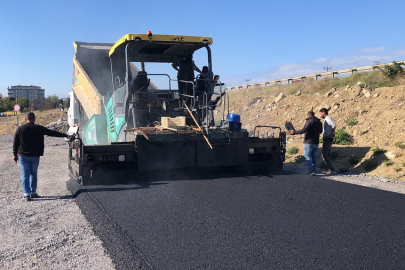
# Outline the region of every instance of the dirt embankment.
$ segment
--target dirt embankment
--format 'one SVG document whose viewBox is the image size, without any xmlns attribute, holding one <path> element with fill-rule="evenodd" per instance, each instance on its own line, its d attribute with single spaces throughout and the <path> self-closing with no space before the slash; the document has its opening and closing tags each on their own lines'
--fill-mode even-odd
<svg viewBox="0 0 405 270">
<path fill-rule="evenodd" d="M 34 112 L 36 116 L 36 124 L 46 126 L 51 123 L 53 123 L 61 119 L 67 120 L 67 112 L 61 112 L 58 108 L 53 110 L 43 111 L 38 111 Z M 0 135 L 13 134 L 17 127 L 17 116 L 11 116 L 7 117 L 0 117 Z M 21 125 L 25 123 L 25 114 L 19 114 L 18 119 L 18 123 Z"/>
<path fill-rule="evenodd" d="M 342 172 L 365 173 L 372 175 L 386 176 L 403 180 L 405 171 L 405 149 L 400 149 L 401 143 L 405 143 L 405 85 L 372 89 L 366 88 L 362 89 L 356 85 L 331 89 L 325 89 L 324 93 L 306 94 L 297 93 L 292 95 L 266 95 L 264 91 L 257 89 L 239 90 L 229 92 L 230 98 L 230 112 L 240 113 L 244 128 L 251 132 L 256 125 L 274 125 L 284 127 L 285 121 L 291 121 L 297 129 L 303 128 L 307 112 L 311 110 L 318 114 L 320 107 L 330 108 L 330 115 L 337 123 L 337 129 L 344 129 L 353 137 L 353 145 L 342 146 L 334 145 L 332 150 L 336 169 Z M 300 151 L 296 154 L 288 154 L 287 162 L 301 165 L 298 161 L 303 159 L 298 157 L 303 154 L 303 136 L 288 136 L 287 151 L 296 146 Z M 378 156 L 374 151 L 377 147 L 383 150 Z M 222 113 L 220 110 L 215 112 L 217 117 L 221 117 Z M 319 164 L 322 170 L 322 160 Z"/>
</svg>

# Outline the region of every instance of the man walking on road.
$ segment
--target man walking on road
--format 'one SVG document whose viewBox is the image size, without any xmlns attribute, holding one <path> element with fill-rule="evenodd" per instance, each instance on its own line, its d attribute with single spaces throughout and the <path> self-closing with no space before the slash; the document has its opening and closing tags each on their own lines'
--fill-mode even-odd
<svg viewBox="0 0 405 270">
<path fill-rule="evenodd" d="M 22 174 L 22 182 L 23 194 L 26 201 L 30 201 L 33 198 L 37 198 L 39 197 L 36 191 L 37 187 L 37 172 L 39 164 L 40 156 L 43 156 L 44 150 L 44 135 L 56 137 L 70 137 L 66 134 L 48 129 L 40 125 L 35 125 L 35 114 L 32 112 L 28 112 L 25 119 L 25 124 L 17 128 L 14 136 L 13 149 L 13 159 L 16 164 L 19 160 Z"/>
<path fill-rule="evenodd" d="M 323 129 L 323 136 L 322 155 L 323 159 L 327 165 L 328 169 L 322 173 L 329 174 L 335 174 L 336 172 L 334 167 L 331 161 L 330 155 L 332 143 L 333 143 L 333 138 L 335 134 L 336 124 L 333 120 L 328 114 L 328 110 L 326 108 L 322 108 L 320 111 L 320 116 L 323 120 L 324 118 Z"/>
<path fill-rule="evenodd" d="M 303 129 L 299 130 L 289 130 L 289 134 L 292 135 L 301 134 L 305 134 L 304 147 L 304 155 L 308 165 L 309 171 L 309 175 L 315 175 L 316 171 L 317 161 L 317 154 L 319 143 L 319 137 L 322 132 L 322 124 L 319 119 L 315 117 L 314 112 L 311 111 L 307 113 L 307 118 Z"/>
</svg>

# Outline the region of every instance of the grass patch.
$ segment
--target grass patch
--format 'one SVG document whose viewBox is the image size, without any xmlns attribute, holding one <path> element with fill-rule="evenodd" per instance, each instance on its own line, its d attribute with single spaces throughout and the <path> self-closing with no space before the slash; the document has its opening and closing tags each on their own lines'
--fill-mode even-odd
<svg viewBox="0 0 405 270">
<path fill-rule="evenodd" d="M 327 169 L 328 167 L 326 163 L 324 162 L 326 161 L 321 161 L 318 166 L 319 168 L 323 169 Z"/>
<path fill-rule="evenodd" d="M 395 142 L 395 146 L 401 149 L 405 149 L 405 144 L 402 142 Z"/>
<path fill-rule="evenodd" d="M 395 166 L 394 171 L 398 173 L 398 172 L 402 171 L 402 168 L 398 167 L 396 167 Z"/>
<path fill-rule="evenodd" d="M 370 171 L 371 171 L 376 168 L 378 164 L 377 163 L 376 161 L 372 160 L 368 160 L 364 162 L 364 167 L 365 171 L 369 172 Z"/>
<path fill-rule="evenodd" d="M 295 162 L 296 163 L 302 163 L 306 161 L 305 157 L 302 155 L 300 155 L 296 157 Z"/>
<path fill-rule="evenodd" d="M 274 85 L 258 88 L 257 87 L 258 93 L 261 89 L 261 94 L 265 96 L 275 96 L 282 92 L 288 95 L 291 95 L 299 91 L 303 94 L 312 94 L 317 93 L 324 94 L 330 89 L 335 88 L 345 87 L 348 85 L 352 87 L 356 87 L 358 81 L 366 83 L 368 88 L 372 90 L 381 87 L 391 87 L 399 85 L 403 83 L 404 74 L 405 72 L 400 73 L 393 79 L 386 78 L 380 70 L 376 70 L 369 72 L 358 72 L 348 76 L 343 76 L 335 78 L 326 77 L 319 80 L 309 81 L 304 81 L 299 83 Z"/>
<path fill-rule="evenodd" d="M 360 159 L 359 158 L 355 156 L 351 156 L 348 161 L 350 163 L 348 164 L 354 165 L 358 164 L 360 161 Z"/>
<path fill-rule="evenodd" d="M 347 168 L 340 168 L 340 170 L 339 168 L 337 172 L 340 174 L 348 173 L 349 171 L 349 169 Z"/>
<path fill-rule="evenodd" d="M 378 147 L 376 147 L 372 149 L 373 153 L 373 155 L 380 155 L 386 152 L 387 151 Z"/>
<path fill-rule="evenodd" d="M 353 117 L 349 117 L 346 121 L 346 124 L 350 127 L 354 126 L 358 123 L 357 119 Z"/>
<path fill-rule="evenodd" d="M 330 156 L 332 160 L 336 160 L 339 156 L 339 152 L 335 151 L 332 151 L 330 154 Z"/>
<path fill-rule="evenodd" d="M 353 138 L 349 133 L 342 129 L 340 129 L 335 132 L 335 136 L 333 142 L 334 144 L 341 145 L 352 145 L 353 143 Z"/>
<path fill-rule="evenodd" d="M 299 151 L 300 150 L 296 147 L 291 147 L 293 148 L 289 148 L 287 151 L 288 154 L 293 155 L 297 154 Z"/>
<path fill-rule="evenodd" d="M 388 167 L 389 166 L 391 166 L 395 163 L 391 160 L 387 159 L 388 160 L 384 160 L 383 163 L 384 165 Z"/>
</svg>

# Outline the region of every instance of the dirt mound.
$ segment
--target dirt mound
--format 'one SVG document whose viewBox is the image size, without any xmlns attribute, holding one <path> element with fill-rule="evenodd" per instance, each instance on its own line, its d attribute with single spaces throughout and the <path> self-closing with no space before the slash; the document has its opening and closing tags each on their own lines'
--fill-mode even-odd
<svg viewBox="0 0 405 270">
<path fill-rule="evenodd" d="M 319 109 L 323 107 L 330 108 L 330 116 L 337 122 L 337 129 L 345 129 L 353 138 L 354 143 L 350 146 L 341 146 L 333 145 L 333 153 L 335 160 L 336 168 L 343 172 L 366 173 L 372 175 L 378 175 L 402 178 L 405 171 L 405 158 L 404 154 L 405 140 L 405 101 L 405 85 L 391 87 L 371 88 L 361 88 L 357 84 L 347 87 L 332 88 L 325 93 L 303 94 L 299 91 L 291 95 L 267 95 L 259 89 L 238 90 L 229 92 L 230 98 L 230 112 L 240 113 L 244 128 L 252 131 L 256 125 L 271 125 L 284 127 L 285 121 L 291 121 L 297 129 L 301 129 L 305 123 L 306 113 L 311 110 L 318 114 Z M 294 147 L 299 149 L 299 154 L 288 154 L 287 162 L 293 163 L 303 153 L 303 135 L 293 136 L 287 135 L 287 150 Z M 218 118 L 222 113 L 219 109 L 215 112 Z M 322 162 L 320 164 L 322 170 Z"/>
<path fill-rule="evenodd" d="M 43 111 L 38 111 L 34 112 L 36 116 L 36 124 L 46 126 L 52 123 L 58 122 L 61 119 L 67 120 L 67 112 L 62 112 L 58 109 L 53 110 Z M 14 134 L 17 126 L 17 116 L 10 116 L 8 117 L 0 117 L 0 135 L 10 134 Z M 25 124 L 25 114 L 20 114 L 18 117 L 18 121 L 20 125 Z"/>
</svg>

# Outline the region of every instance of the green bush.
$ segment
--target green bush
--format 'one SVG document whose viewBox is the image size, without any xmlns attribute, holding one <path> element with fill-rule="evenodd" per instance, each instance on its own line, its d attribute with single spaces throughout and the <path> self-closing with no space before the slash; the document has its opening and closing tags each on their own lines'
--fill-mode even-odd
<svg viewBox="0 0 405 270">
<path fill-rule="evenodd" d="M 391 166 L 395 163 L 391 160 L 388 159 L 383 161 L 384 165 L 389 166 Z"/>
<path fill-rule="evenodd" d="M 381 70 L 384 76 L 389 79 L 392 80 L 399 74 L 403 72 L 403 69 L 401 65 L 394 61 L 393 60 L 393 65 L 385 65 Z"/>
<path fill-rule="evenodd" d="M 358 122 L 356 118 L 350 117 L 346 120 L 346 124 L 351 127 L 356 125 Z"/>
<path fill-rule="evenodd" d="M 359 158 L 355 156 L 351 156 L 348 161 L 350 163 L 348 164 L 354 165 L 358 164 L 360 161 L 360 159 Z"/>
<path fill-rule="evenodd" d="M 378 164 L 377 163 L 376 161 L 372 160 L 368 160 L 364 162 L 364 167 L 365 171 L 369 172 L 370 171 L 371 171 L 376 168 Z"/>
<path fill-rule="evenodd" d="M 402 171 L 402 168 L 398 167 L 396 167 L 395 166 L 394 171 L 398 173 L 398 172 Z"/>
<path fill-rule="evenodd" d="M 305 157 L 301 155 L 300 155 L 296 157 L 295 162 L 298 163 L 302 163 L 306 161 Z"/>
<path fill-rule="evenodd" d="M 405 144 L 402 142 L 397 142 L 396 141 L 395 146 L 401 149 L 404 149 L 405 148 Z"/>
<path fill-rule="evenodd" d="M 351 135 L 344 130 L 342 129 L 340 129 L 335 132 L 335 136 L 333 142 L 334 144 L 341 145 L 352 145 L 353 143 L 353 139 Z"/>
<path fill-rule="evenodd" d="M 337 172 L 340 174 L 347 173 L 349 172 L 349 169 L 347 168 L 340 168 L 340 170 L 339 168 Z"/>
<path fill-rule="evenodd" d="M 324 169 L 328 168 L 327 164 L 323 161 L 321 161 L 318 166 L 319 168 Z"/>
<path fill-rule="evenodd" d="M 405 167 L 405 162 L 404 163 L 403 161 L 402 166 Z"/>
<path fill-rule="evenodd" d="M 300 150 L 296 147 L 293 147 L 287 150 L 287 152 L 288 154 L 293 155 L 297 154 L 299 151 Z"/>
<path fill-rule="evenodd" d="M 338 158 L 339 154 L 339 152 L 335 151 L 334 151 L 330 153 L 330 156 L 332 160 L 336 160 Z"/>
<path fill-rule="evenodd" d="M 378 147 L 376 147 L 372 149 L 374 155 L 380 155 L 386 152 L 387 151 Z"/>
</svg>

